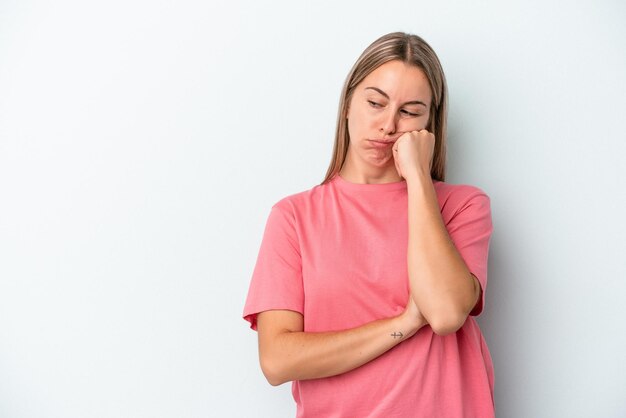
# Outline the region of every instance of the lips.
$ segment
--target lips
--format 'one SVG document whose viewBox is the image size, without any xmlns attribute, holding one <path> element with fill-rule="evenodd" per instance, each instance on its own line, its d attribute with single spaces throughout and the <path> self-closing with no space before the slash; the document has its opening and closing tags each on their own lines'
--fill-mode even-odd
<svg viewBox="0 0 626 418">
<path fill-rule="evenodd" d="M 384 148 L 389 147 L 395 143 L 395 140 L 369 140 L 370 143 L 373 147 L 378 148 Z"/>
</svg>

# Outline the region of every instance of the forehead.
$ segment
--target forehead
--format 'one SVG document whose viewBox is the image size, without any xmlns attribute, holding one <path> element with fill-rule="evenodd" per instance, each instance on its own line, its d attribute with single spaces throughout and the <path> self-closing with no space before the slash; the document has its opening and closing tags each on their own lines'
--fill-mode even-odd
<svg viewBox="0 0 626 418">
<path fill-rule="evenodd" d="M 429 82 L 423 71 L 419 68 L 415 66 L 406 64 L 398 60 L 394 60 L 381 65 L 369 74 L 360 84 L 357 89 L 363 90 L 368 87 L 375 87 L 382 90 L 393 99 L 409 101 L 412 100 L 420 100 L 426 103 L 430 103 L 431 99 L 431 91 Z"/>
</svg>

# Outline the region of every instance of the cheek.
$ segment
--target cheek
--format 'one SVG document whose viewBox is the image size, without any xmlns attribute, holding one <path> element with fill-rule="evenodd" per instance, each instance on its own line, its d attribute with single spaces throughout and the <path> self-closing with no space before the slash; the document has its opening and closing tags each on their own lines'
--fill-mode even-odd
<svg viewBox="0 0 626 418">
<path fill-rule="evenodd" d="M 361 136 L 360 134 L 364 127 L 364 120 L 362 116 L 357 112 L 349 112 L 348 117 L 347 123 L 348 127 L 348 131 L 350 135 L 350 138 L 357 138 Z"/>
<path fill-rule="evenodd" d="M 347 120 L 347 124 L 348 132 L 349 136 L 351 139 L 355 137 L 356 132 L 355 131 L 354 122 L 354 118 L 349 116 Z"/>
<path fill-rule="evenodd" d="M 430 127 L 429 115 L 425 115 L 416 119 L 410 119 L 402 121 L 399 127 L 399 131 L 409 131 L 427 129 Z"/>
</svg>

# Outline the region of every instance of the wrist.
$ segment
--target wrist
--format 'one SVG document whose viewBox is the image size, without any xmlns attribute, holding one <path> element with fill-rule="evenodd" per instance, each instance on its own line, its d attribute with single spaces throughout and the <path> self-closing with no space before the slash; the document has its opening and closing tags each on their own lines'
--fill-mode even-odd
<svg viewBox="0 0 626 418">
<path fill-rule="evenodd" d="M 432 180 L 430 173 L 422 169 L 417 168 L 410 171 L 404 176 L 407 184 L 415 184 L 419 185 L 426 184 L 433 181 Z"/>
<path fill-rule="evenodd" d="M 415 313 L 411 312 L 406 308 L 405 311 L 401 314 L 396 317 L 396 324 L 393 324 L 404 334 L 403 340 L 410 338 L 412 336 L 425 324 L 424 321 L 420 320 L 420 317 L 415 315 Z"/>
</svg>

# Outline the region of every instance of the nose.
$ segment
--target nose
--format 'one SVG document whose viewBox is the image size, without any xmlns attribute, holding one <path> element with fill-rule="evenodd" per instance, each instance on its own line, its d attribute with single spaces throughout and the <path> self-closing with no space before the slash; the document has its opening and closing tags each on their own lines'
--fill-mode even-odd
<svg viewBox="0 0 626 418">
<path fill-rule="evenodd" d="M 383 136 L 395 134 L 396 130 L 396 124 L 395 115 L 393 111 L 389 111 L 384 113 L 380 122 L 380 131 Z"/>
</svg>

